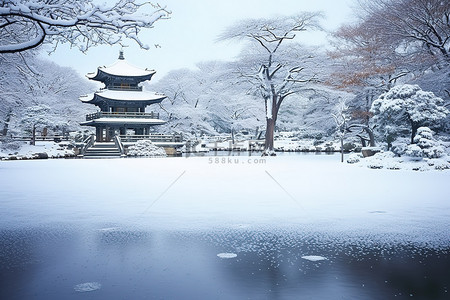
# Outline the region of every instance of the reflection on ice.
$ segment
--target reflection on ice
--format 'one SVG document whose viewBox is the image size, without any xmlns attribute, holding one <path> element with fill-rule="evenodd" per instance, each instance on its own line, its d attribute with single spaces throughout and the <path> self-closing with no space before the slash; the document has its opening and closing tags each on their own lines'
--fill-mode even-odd
<svg viewBox="0 0 450 300">
<path fill-rule="evenodd" d="M 237 254 L 233 253 L 221 253 L 217 254 L 218 257 L 224 259 L 228 259 L 237 257 Z"/>
<path fill-rule="evenodd" d="M 320 256 L 308 255 L 310 256 L 303 256 L 300 258 L 314 262 L 318 261 L 327 260 L 327 258 Z"/>
<path fill-rule="evenodd" d="M 101 284 L 97 282 L 89 282 L 85 283 L 79 284 L 74 287 L 74 290 L 78 292 L 89 292 L 93 291 L 98 290 L 101 288 Z"/>
<path fill-rule="evenodd" d="M 75 227 L 63 224 L 25 229 L 0 230 L 0 299 L 79 299 L 72 291 L 82 292 L 95 291 L 90 299 L 141 299 L 145 298 L 186 299 L 238 299 L 245 298 L 264 299 L 277 297 L 283 299 L 313 298 L 324 299 L 334 296 L 338 298 L 370 299 L 374 294 L 385 300 L 401 294 L 411 294 L 420 299 L 445 299 L 447 288 L 450 284 L 447 273 L 450 266 L 449 245 L 436 248 L 425 244 L 393 241 L 377 242 L 368 239 L 350 240 L 345 237 L 304 231 L 300 226 L 289 229 L 263 228 L 254 227 L 238 229 L 234 226 L 205 230 L 158 230 L 118 223 L 113 226 L 103 226 L 99 224 L 88 224 L 84 227 Z M 98 228 L 118 228 L 99 232 Z"/>
</svg>

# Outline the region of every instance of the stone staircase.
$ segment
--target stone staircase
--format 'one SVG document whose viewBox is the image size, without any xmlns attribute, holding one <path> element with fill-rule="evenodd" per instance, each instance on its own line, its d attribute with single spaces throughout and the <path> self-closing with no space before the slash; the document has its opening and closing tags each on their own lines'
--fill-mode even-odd
<svg viewBox="0 0 450 300">
<path fill-rule="evenodd" d="M 121 156 L 121 152 L 120 150 L 114 142 L 95 142 L 92 146 L 87 149 L 84 154 L 84 158 L 120 158 Z"/>
</svg>

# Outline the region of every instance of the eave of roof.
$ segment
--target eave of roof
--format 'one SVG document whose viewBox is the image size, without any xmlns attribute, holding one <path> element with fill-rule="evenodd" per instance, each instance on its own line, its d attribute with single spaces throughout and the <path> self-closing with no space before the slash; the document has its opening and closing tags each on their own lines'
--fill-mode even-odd
<svg viewBox="0 0 450 300">
<path fill-rule="evenodd" d="M 105 124 L 123 125 L 127 124 L 128 125 L 161 125 L 166 123 L 166 121 L 158 119 L 133 118 L 113 118 L 103 117 L 101 118 L 95 119 L 88 121 L 80 123 L 81 125 L 86 126 L 94 126 L 98 124 L 101 125 Z"/>
<path fill-rule="evenodd" d="M 114 76 L 133 77 L 150 77 L 157 72 L 155 70 L 143 69 L 134 66 L 130 64 L 124 59 L 118 59 L 113 65 L 109 66 L 98 67 L 97 71 L 92 73 L 86 74 L 87 78 L 94 80 L 98 80 L 102 73 Z"/>
<path fill-rule="evenodd" d="M 156 93 L 143 91 L 127 91 L 107 90 L 103 90 L 98 92 L 80 97 L 79 99 L 83 102 L 88 103 L 92 103 L 101 100 L 125 101 L 148 102 L 148 101 L 156 103 L 160 102 L 167 97 L 163 94 Z"/>
</svg>

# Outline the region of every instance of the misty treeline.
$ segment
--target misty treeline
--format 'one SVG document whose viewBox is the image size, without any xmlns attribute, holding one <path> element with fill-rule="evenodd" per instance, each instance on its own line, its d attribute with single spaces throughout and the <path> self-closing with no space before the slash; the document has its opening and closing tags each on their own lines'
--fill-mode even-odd
<svg viewBox="0 0 450 300">
<path fill-rule="evenodd" d="M 341 103 L 345 102 L 350 123 L 373 126 L 371 107 L 373 102 L 394 86 L 407 83 L 419 85 L 422 90 L 432 92 L 443 100 L 443 106 L 449 108 L 450 96 L 450 44 L 449 1 L 431 0 L 372 0 L 359 2 L 354 21 L 329 34 L 330 46 L 310 47 L 302 44 L 302 31 L 288 33 L 277 48 L 264 49 L 263 42 L 269 38 L 256 34 L 261 31 L 279 34 L 294 17 L 252 20 L 236 24 L 225 30 L 222 39 L 240 35 L 243 46 L 242 52 L 232 62 L 204 62 L 199 64 L 195 70 L 186 69 L 174 70 L 156 82 L 145 83 L 147 89 L 164 93 L 169 97 L 158 106 L 154 105 L 148 109 L 158 111 L 167 124 L 155 129 L 166 132 L 179 132 L 198 137 L 205 134 L 235 133 L 245 131 L 258 137 L 265 130 L 268 116 L 267 105 L 263 100 L 268 87 L 283 88 L 289 85 L 289 89 L 282 90 L 286 96 L 279 108 L 275 129 L 279 131 L 298 131 L 303 137 L 332 136 L 336 130 L 336 124 L 332 117 L 339 109 Z M 36 56 L 41 49 L 32 50 L 0 54 L 0 124 L 2 133 L 22 134 L 26 127 L 23 118 L 30 107 L 47 106 L 46 113 L 54 130 L 77 130 L 86 112 L 95 108 L 82 105 L 77 98 L 96 89 L 87 81 L 68 68 L 63 68 Z M 448 116 L 444 121 L 434 124 L 432 129 L 441 134 L 449 134 Z M 327 21 L 319 14 L 315 14 L 314 26 L 303 28 L 312 32 L 321 30 L 320 24 Z M 53 38 L 47 42 L 57 47 L 58 39 Z M 250 32 L 249 24 L 258 30 Z M 76 44 L 81 45 L 82 41 L 72 40 Z M 274 81 L 267 83 L 267 77 Z M 7 19 L 0 14 L 3 22 Z"/>
</svg>

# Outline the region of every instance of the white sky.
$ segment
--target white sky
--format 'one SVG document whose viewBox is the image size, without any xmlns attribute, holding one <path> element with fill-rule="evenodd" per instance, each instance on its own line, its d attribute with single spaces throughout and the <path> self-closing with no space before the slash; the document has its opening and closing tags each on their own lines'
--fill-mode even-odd
<svg viewBox="0 0 450 300">
<path fill-rule="evenodd" d="M 241 45 L 237 45 L 236 42 L 216 42 L 217 36 L 226 28 L 238 20 L 248 18 L 270 17 L 295 14 L 302 11 L 323 11 L 326 17 L 322 24 L 325 29 L 330 30 L 336 29 L 340 25 L 350 21 L 352 17 L 352 5 L 355 0 L 213 0 L 161 0 L 157 2 L 172 11 L 171 19 L 156 22 L 154 28 L 141 31 L 141 40 L 152 47 L 148 51 L 140 49 L 133 41 L 127 41 L 129 47 L 125 48 L 125 57 L 130 63 L 144 68 L 155 69 L 157 73 L 153 80 L 157 80 L 161 78 L 171 70 L 183 68 L 195 68 L 196 64 L 202 61 L 219 60 L 231 60 L 239 53 Z M 65 46 L 60 46 L 54 54 L 50 55 L 49 59 L 61 65 L 72 67 L 84 76 L 87 72 L 94 72 L 98 66 L 110 65 L 116 61 L 121 46 L 101 46 L 91 49 L 85 54 Z M 300 33 L 301 43 L 319 45 L 326 44 L 326 35 L 322 33 Z M 101 1 L 113 4 L 115 0 Z M 162 47 L 155 48 L 155 44 Z"/>
</svg>

